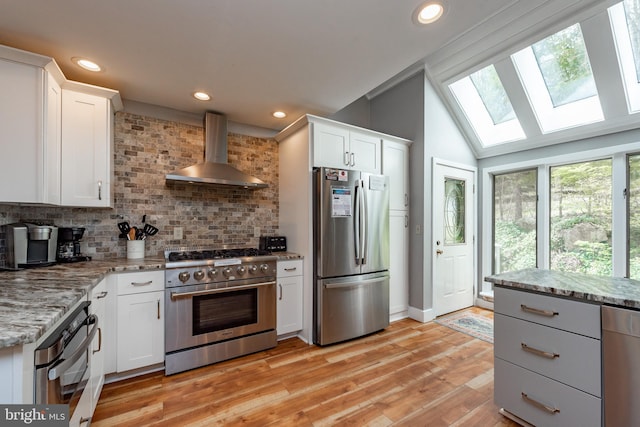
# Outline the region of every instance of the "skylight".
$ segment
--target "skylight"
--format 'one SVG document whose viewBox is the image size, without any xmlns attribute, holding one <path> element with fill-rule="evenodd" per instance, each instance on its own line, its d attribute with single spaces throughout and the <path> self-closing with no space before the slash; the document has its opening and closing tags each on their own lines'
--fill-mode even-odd
<svg viewBox="0 0 640 427">
<path fill-rule="evenodd" d="M 619 63 L 626 93 L 629 112 L 632 113 L 640 111 L 640 0 L 626 0 L 609 8 L 609 14 L 615 39 Z"/>
<path fill-rule="evenodd" d="M 575 24 L 544 39 L 512 55 L 512 59 L 516 68 L 543 134 L 603 120 L 604 118 L 587 53 L 579 24 Z"/>
<path fill-rule="evenodd" d="M 449 85 L 451 91 L 471 124 L 476 134 L 484 146 L 488 146 L 516 140 L 523 139 L 525 135 L 516 116 L 511 103 L 496 71 L 494 65 L 490 65 Z"/>
</svg>

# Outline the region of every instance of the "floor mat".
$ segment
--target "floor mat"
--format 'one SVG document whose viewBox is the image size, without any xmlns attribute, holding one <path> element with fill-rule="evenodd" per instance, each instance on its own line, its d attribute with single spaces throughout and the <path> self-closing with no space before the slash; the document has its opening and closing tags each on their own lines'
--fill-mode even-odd
<svg viewBox="0 0 640 427">
<path fill-rule="evenodd" d="M 493 320 L 489 318 L 470 312 L 462 311 L 440 317 L 434 321 L 439 324 L 469 335 L 487 342 L 493 343 Z"/>
</svg>

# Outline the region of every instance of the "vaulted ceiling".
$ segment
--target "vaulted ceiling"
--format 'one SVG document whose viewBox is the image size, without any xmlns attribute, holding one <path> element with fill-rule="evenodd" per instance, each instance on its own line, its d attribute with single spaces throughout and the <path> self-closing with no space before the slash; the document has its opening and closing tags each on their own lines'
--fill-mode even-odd
<svg viewBox="0 0 640 427">
<path fill-rule="evenodd" d="M 412 21 L 412 14 L 425 0 L 116 0 L 102 1 L 80 0 L 3 0 L 0 13 L 0 44 L 26 50 L 53 57 L 69 79 L 120 90 L 122 98 L 193 113 L 211 110 L 226 114 L 231 121 L 280 130 L 304 113 L 329 115 L 384 84 L 411 67 L 426 66 L 435 77 L 449 78 L 468 66 L 494 54 L 507 43 L 522 39 L 596 2 L 584 0 L 443 0 L 446 11 L 441 20 L 429 26 L 419 26 Z M 80 69 L 71 61 L 71 57 L 86 57 L 101 64 L 105 69 L 96 75 Z M 213 98 L 205 103 L 190 96 L 200 90 L 210 93 Z M 286 119 L 275 119 L 270 114 L 277 109 L 288 113 Z"/>
</svg>

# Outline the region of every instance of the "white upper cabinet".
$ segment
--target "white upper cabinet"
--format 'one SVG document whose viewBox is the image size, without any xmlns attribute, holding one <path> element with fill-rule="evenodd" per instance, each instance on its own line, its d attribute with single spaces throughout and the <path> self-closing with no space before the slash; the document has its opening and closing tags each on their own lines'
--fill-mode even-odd
<svg viewBox="0 0 640 427">
<path fill-rule="evenodd" d="M 19 203 L 60 205 L 90 207 L 111 207 L 112 162 L 113 146 L 113 113 L 122 108 L 122 102 L 117 91 L 66 80 L 55 61 L 51 58 L 0 45 L 0 91 L 3 95 L 0 99 L 0 148 L 5 155 L 0 158 L 0 203 Z"/>
<path fill-rule="evenodd" d="M 5 155 L 0 158 L 0 202 L 27 203 L 59 203 L 59 189 L 52 188 L 50 178 L 59 173 L 59 159 L 54 152 L 59 141 L 59 122 L 51 122 L 52 117 L 60 117 L 60 85 L 45 68 L 50 59 L 39 55 L 30 55 L 18 50 L 0 46 L 0 120 L 0 147 Z M 52 68 L 57 68 L 54 63 Z"/>
<path fill-rule="evenodd" d="M 409 210 L 409 146 L 405 143 L 383 140 L 383 173 L 390 177 L 390 210 Z"/>
<path fill-rule="evenodd" d="M 109 207 L 111 203 L 111 189 L 112 173 L 113 115 L 109 100 L 103 97 L 65 89 L 63 93 L 62 104 L 62 204 L 69 206 Z"/>
<path fill-rule="evenodd" d="M 343 169 L 358 170 L 371 173 L 381 173 L 381 139 L 377 136 L 355 131 L 348 128 L 328 123 L 313 123 L 314 166 L 321 167 L 329 167 Z"/>
</svg>

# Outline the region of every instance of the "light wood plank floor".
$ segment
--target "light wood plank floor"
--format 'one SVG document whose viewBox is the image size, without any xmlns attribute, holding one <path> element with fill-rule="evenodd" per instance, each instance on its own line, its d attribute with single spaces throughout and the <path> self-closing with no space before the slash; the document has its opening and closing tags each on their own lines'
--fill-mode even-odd
<svg viewBox="0 0 640 427">
<path fill-rule="evenodd" d="M 409 319 L 393 322 L 385 331 L 364 338 L 328 347 L 309 346 L 296 338 L 281 341 L 276 348 L 167 377 L 161 372 L 106 385 L 93 417 L 92 427 L 115 426 L 338 426 L 517 426 L 513 422 L 501 416 L 493 402 L 493 345 L 431 322 L 423 324 Z M 493 312 L 472 308 L 477 312 L 492 318 Z"/>
</svg>

